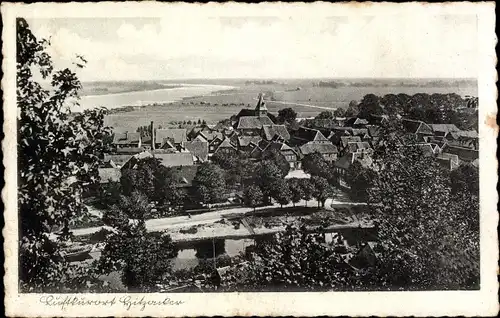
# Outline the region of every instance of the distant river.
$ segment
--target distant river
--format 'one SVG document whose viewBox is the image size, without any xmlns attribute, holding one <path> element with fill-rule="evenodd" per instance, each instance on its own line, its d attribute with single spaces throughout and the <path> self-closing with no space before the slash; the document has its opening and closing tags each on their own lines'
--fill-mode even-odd
<svg viewBox="0 0 500 318">
<path fill-rule="evenodd" d="M 171 85 L 181 85 L 180 87 L 161 89 L 129 92 L 99 95 L 90 95 L 81 97 L 79 110 L 86 109 L 91 109 L 97 107 L 105 107 L 109 109 L 127 106 L 142 106 L 155 103 L 168 103 L 177 101 L 187 97 L 207 95 L 217 91 L 236 88 L 232 86 L 219 85 L 185 84 L 168 84 Z"/>
</svg>

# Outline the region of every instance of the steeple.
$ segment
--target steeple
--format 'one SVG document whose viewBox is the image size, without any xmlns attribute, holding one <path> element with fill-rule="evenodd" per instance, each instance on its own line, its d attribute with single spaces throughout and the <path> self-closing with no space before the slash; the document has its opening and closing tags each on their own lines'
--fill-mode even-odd
<svg viewBox="0 0 500 318">
<path fill-rule="evenodd" d="M 267 108 L 266 106 L 263 98 L 264 94 L 262 93 L 259 94 L 258 102 L 256 106 L 255 111 L 256 116 L 266 116 L 267 114 Z"/>
</svg>

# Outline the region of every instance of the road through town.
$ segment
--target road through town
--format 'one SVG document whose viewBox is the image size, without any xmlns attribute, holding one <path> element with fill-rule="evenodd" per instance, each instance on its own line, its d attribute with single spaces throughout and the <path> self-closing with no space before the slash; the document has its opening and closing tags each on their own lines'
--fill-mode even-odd
<svg viewBox="0 0 500 318">
<path fill-rule="evenodd" d="M 213 223 L 227 217 L 252 212 L 254 208 L 240 207 L 241 208 L 236 208 L 221 210 L 190 216 L 180 216 L 146 220 L 146 229 L 151 232 L 162 231 L 175 228 L 195 226 L 200 225 Z M 328 209 L 358 205 L 364 205 L 367 203 L 356 203 L 345 201 L 341 201 L 329 198 L 325 203 L 325 208 Z M 75 229 L 72 231 L 75 236 L 82 236 L 91 234 L 98 231 L 103 227 L 91 227 L 85 228 Z M 271 206 L 259 207 L 255 210 L 260 210 L 272 208 L 281 208 L 279 204 L 275 203 Z M 317 201 L 313 199 L 307 202 L 307 206 L 317 206 Z M 305 201 L 301 201 L 296 205 L 305 205 Z M 282 206 L 284 207 L 292 207 L 292 203 Z"/>
</svg>

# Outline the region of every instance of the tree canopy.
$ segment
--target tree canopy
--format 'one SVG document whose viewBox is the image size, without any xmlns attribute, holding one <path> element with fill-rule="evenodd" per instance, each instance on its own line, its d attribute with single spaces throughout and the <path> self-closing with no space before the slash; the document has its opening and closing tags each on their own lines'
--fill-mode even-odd
<svg viewBox="0 0 500 318">
<path fill-rule="evenodd" d="M 362 202 L 366 202 L 368 198 L 368 190 L 372 185 L 373 180 L 375 177 L 375 172 L 369 168 L 364 168 L 359 161 L 354 161 L 354 163 L 350 165 L 347 171 L 345 179 L 346 182 L 350 187 L 347 192 L 351 199 Z"/>
<path fill-rule="evenodd" d="M 322 111 L 322 112 L 318 114 L 315 118 L 316 119 L 333 119 L 334 117 L 334 116 L 333 112 L 329 111 Z"/>
<path fill-rule="evenodd" d="M 290 199 L 293 203 L 294 205 L 304 198 L 304 190 L 301 184 L 300 179 L 296 178 L 292 178 L 288 179 L 288 187 L 290 191 Z"/>
<path fill-rule="evenodd" d="M 222 201 L 226 192 L 226 185 L 224 173 L 222 169 L 218 166 L 214 164 L 208 163 L 202 163 L 199 167 L 193 181 L 193 185 L 194 193 L 195 197 L 201 202 L 207 204 L 211 204 L 216 203 Z"/>
<path fill-rule="evenodd" d="M 305 172 L 315 176 L 327 176 L 329 172 L 329 168 L 330 168 L 328 163 L 319 152 L 314 152 L 306 155 L 302 158 L 302 167 Z"/>
<path fill-rule="evenodd" d="M 308 233 L 304 226 L 288 225 L 283 233 L 276 234 L 272 241 L 265 241 L 258 244 L 248 268 L 244 270 L 249 272 L 242 282 L 242 287 L 248 290 L 284 290 L 295 291 L 299 290 L 322 291 L 345 288 L 347 286 L 353 286 L 348 283 L 353 276 L 349 268 L 338 254 L 321 244 L 322 240 L 321 234 Z"/>
<path fill-rule="evenodd" d="M 252 185 L 248 187 L 247 187 L 244 192 L 244 204 L 255 209 L 256 206 L 262 203 L 263 199 L 263 195 L 261 190 L 258 186 Z"/>
<path fill-rule="evenodd" d="M 69 69 L 55 70 L 50 56 L 46 50 L 49 42 L 45 40 L 38 40 L 31 31 L 25 19 L 19 17 L 16 21 L 17 41 L 17 70 L 18 144 L 18 162 L 19 180 L 18 197 L 20 228 L 20 281 L 22 290 L 43 292 L 76 288 L 78 284 L 72 284 L 71 281 L 85 281 L 61 255 L 61 245 L 69 234 L 69 221 L 84 211 L 80 197 L 84 183 L 94 184 L 99 181 L 97 169 L 105 147 L 104 138 L 110 134 L 109 128 L 105 127 L 103 121 L 106 110 L 98 108 L 78 113 L 71 113 L 71 107 L 78 104 L 78 93 L 81 88 L 81 84 L 74 71 Z M 81 68 L 85 63 L 84 57 L 76 57 L 75 68 Z M 45 88 L 48 81 L 50 88 Z M 59 239 L 53 238 L 59 234 Z"/>
<path fill-rule="evenodd" d="M 262 162 L 258 165 L 256 174 L 256 178 L 254 181 L 261 189 L 264 196 L 264 201 L 268 204 L 274 192 L 274 186 L 283 179 L 283 175 L 282 175 L 280 170 L 275 164 L 270 161 Z"/>
<path fill-rule="evenodd" d="M 313 189 L 312 195 L 318 202 L 318 208 L 320 205 L 324 207 L 326 199 L 333 195 L 333 187 L 331 186 L 326 178 L 318 176 L 312 176 L 311 178 L 311 182 L 314 186 L 314 191 Z"/>
<path fill-rule="evenodd" d="M 176 256 L 177 252 L 169 235 L 158 233 L 148 233 L 146 229 L 144 220 L 133 212 L 138 209 L 132 205 L 128 204 L 115 208 L 119 214 L 117 218 L 107 219 L 116 231 L 106 236 L 106 245 L 97 264 L 100 273 L 105 274 L 118 271 L 121 275 L 122 283 L 130 292 L 152 292 L 157 291 L 157 284 L 160 284 L 171 279 L 171 259 Z M 140 218 L 131 219 L 128 215 L 133 215 Z"/>
<path fill-rule="evenodd" d="M 342 108 L 337 108 L 333 113 L 335 117 L 345 117 L 346 115 L 346 110 Z"/>
<path fill-rule="evenodd" d="M 365 95 L 359 104 L 353 100 L 346 112 L 346 117 L 357 116 L 363 118 L 368 118 L 372 115 L 379 115 L 383 114 L 392 115 L 399 115 L 407 117 L 411 119 L 421 120 L 427 123 L 433 123 L 438 124 L 443 123 L 450 124 L 454 124 L 459 128 L 465 130 L 475 129 L 477 132 L 477 113 L 473 112 L 467 106 L 476 104 L 476 98 L 470 97 L 464 99 L 459 95 L 454 93 L 442 94 L 436 93 L 432 94 L 422 93 L 418 93 L 413 95 L 401 94 L 389 94 L 382 96 L 377 96 L 373 94 L 369 94 Z"/>
<path fill-rule="evenodd" d="M 290 165 L 282 153 L 275 149 L 273 149 L 270 151 L 265 153 L 262 159 L 264 161 L 269 161 L 276 165 L 280 170 L 282 176 L 286 176 L 289 173 L 290 169 Z"/>
<path fill-rule="evenodd" d="M 278 114 L 277 121 L 280 123 L 290 123 L 296 120 L 297 117 L 297 113 L 291 108 L 290 108 L 279 109 Z"/>
<path fill-rule="evenodd" d="M 464 206 L 472 206 L 473 195 L 460 201 L 452 200 L 449 172 L 440 167 L 433 156 L 425 157 L 417 147 L 401 146 L 397 141 L 397 136 L 384 137 L 384 151 L 375 151 L 374 162 L 379 170 L 374 179 L 372 188 L 368 190 L 370 206 L 379 228 L 379 238 L 383 242 L 384 250 L 377 272 L 371 276 L 378 280 L 377 284 L 408 289 L 413 288 L 448 288 L 452 289 L 477 286 L 479 279 L 479 236 L 478 228 L 474 229 L 470 225 L 479 213 L 478 206 L 473 209 L 464 209 Z"/>
</svg>

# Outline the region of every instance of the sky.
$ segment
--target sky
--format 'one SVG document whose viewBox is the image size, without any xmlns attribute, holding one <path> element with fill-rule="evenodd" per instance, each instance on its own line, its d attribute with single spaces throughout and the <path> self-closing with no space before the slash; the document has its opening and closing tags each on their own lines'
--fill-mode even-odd
<svg viewBox="0 0 500 318">
<path fill-rule="evenodd" d="M 51 39 L 50 53 L 57 67 L 69 67 L 77 54 L 83 55 L 88 62 L 86 67 L 78 73 L 82 81 L 119 80 L 148 80 L 202 78 L 373 78 L 476 78 L 478 70 L 477 33 L 477 20 L 475 15 L 402 15 L 378 16 L 342 16 L 320 17 L 254 16 L 250 17 L 198 16 L 181 15 L 162 18 L 80 18 L 28 19 L 35 36 Z"/>
</svg>

